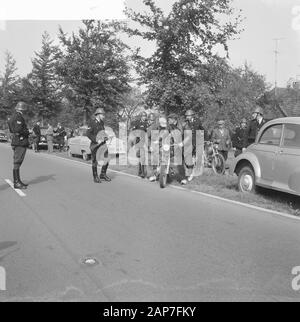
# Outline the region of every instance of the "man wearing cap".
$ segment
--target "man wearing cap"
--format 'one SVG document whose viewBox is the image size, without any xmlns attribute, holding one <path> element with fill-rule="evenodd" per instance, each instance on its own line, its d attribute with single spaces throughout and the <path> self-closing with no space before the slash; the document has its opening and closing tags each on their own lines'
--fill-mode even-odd
<svg viewBox="0 0 300 322">
<path fill-rule="evenodd" d="M 184 145 L 184 161 L 186 172 L 188 179 L 181 182 L 186 185 L 187 181 L 192 182 L 195 165 L 192 159 L 196 160 L 196 165 L 201 161 L 197 160 L 197 156 L 198 158 L 197 151 L 197 135 L 198 131 L 204 131 L 204 140 L 208 139 L 207 138 L 207 133 L 203 127 L 199 118 L 197 118 L 193 110 L 190 109 L 185 112 L 185 123 L 183 127 L 184 139 L 182 145 Z"/>
<path fill-rule="evenodd" d="M 136 155 L 139 160 L 138 170 L 138 174 L 141 178 L 145 178 L 146 176 L 146 145 L 145 147 L 146 141 L 146 135 L 149 124 L 148 123 L 148 119 L 147 114 L 146 112 L 142 112 L 139 119 L 134 123 L 131 129 L 132 133 L 134 137 L 136 148 L 137 148 Z"/>
<path fill-rule="evenodd" d="M 244 117 L 241 121 L 240 125 L 236 128 L 233 137 L 233 148 L 235 148 L 235 157 L 239 156 L 242 152 L 245 147 L 245 141 L 247 126 L 247 121 Z"/>
<path fill-rule="evenodd" d="M 254 143 L 257 135 L 262 126 L 266 123 L 266 121 L 263 117 L 263 112 L 262 108 L 258 106 L 259 107 L 256 107 L 253 113 L 253 117 L 256 117 L 250 121 L 248 126 L 246 130 L 245 141 L 244 145 L 247 147 L 253 143 Z"/>
<path fill-rule="evenodd" d="M 91 122 L 87 132 L 87 137 L 92 141 L 90 146 L 92 161 L 92 170 L 93 178 L 95 183 L 101 183 L 101 179 L 102 180 L 109 182 L 112 180 L 106 175 L 109 163 L 108 158 L 108 149 L 106 143 L 108 139 L 105 133 L 104 118 L 105 120 L 105 112 L 103 108 L 98 108 L 94 114 L 95 118 Z M 101 170 L 100 178 L 98 174 L 97 166 L 98 168 L 97 152 L 101 146 L 105 150 L 104 156 L 105 160 Z"/>
<path fill-rule="evenodd" d="M 221 153 L 225 160 L 225 162 L 228 158 L 228 151 L 230 150 L 231 146 L 231 139 L 229 130 L 225 127 L 225 120 L 221 119 L 219 119 L 218 123 L 218 127 L 213 130 L 212 133 L 211 139 L 213 143 L 217 143 L 218 145 L 218 149 L 219 153 Z"/>
<path fill-rule="evenodd" d="M 26 109 L 26 106 L 24 102 L 19 102 L 15 108 L 15 112 L 12 116 L 8 121 L 8 125 L 10 132 L 12 135 L 12 141 L 11 143 L 13 151 L 13 181 L 15 189 L 26 189 L 28 185 L 22 182 L 20 176 L 20 169 L 25 157 L 26 151 L 29 145 L 29 131 L 26 124 L 23 114 Z"/>
</svg>

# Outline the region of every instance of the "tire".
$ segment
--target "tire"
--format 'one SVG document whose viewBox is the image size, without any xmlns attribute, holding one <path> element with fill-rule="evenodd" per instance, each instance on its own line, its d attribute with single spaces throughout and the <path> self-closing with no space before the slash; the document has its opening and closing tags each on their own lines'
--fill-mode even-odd
<svg viewBox="0 0 300 322">
<path fill-rule="evenodd" d="M 166 172 L 167 172 L 167 166 L 162 165 L 161 167 L 160 165 L 160 172 L 159 176 L 160 188 L 165 188 L 167 184 L 167 176 L 168 176 Z"/>
<path fill-rule="evenodd" d="M 89 158 L 88 154 L 84 151 L 83 150 L 82 155 L 84 161 L 88 161 L 89 159 Z"/>
<path fill-rule="evenodd" d="M 238 190 L 241 192 L 246 192 L 253 193 L 256 191 L 255 180 L 255 174 L 253 170 L 250 166 L 245 166 L 239 171 L 238 176 Z"/>
<path fill-rule="evenodd" d="M 213 157 L 212 162 L 212 168 L 215 174 L 222 175 L 225 173 L 225 161 L 224 157 L 220 154 L 217 154 Z"/>
</svg>

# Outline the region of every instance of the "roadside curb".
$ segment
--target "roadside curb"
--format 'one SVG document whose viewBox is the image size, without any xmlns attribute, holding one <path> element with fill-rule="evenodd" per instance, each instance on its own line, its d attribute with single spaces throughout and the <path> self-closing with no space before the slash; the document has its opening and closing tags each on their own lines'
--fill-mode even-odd
<svg viewBox="0 0 300 322">
<path fill-rule="evenodd" d="M 201 196 L 216 200 L 221 201 L 228 203 L 237 205 L 246 208 L 259 211 L 273 215 L 300 221 L 300 217 L 268 209 L 257 206 L 252 205 L 241 202 L 228 199 L 217 196 L 210 194 L 194 190 L 177 186 L 170 184 L 172 185 L 169 185 L 170 188 L 191 193 L 201 195 Z M 54 158 L 63 160 L 76 164 L 83 165 L 87 167 L 90 167 L 91 165 L 86 163 L 59 156 L 55 155 L 42 154 L 38 154 L 51 158 Z M 147 182 L 145 179 L 141 179 L 140 177 L 121 171 L 114 170 L 110 169 L 107 170 L 110 172 L 120 174 L 126 176 L 137 179 L 143 180 Z"/>
</svg>

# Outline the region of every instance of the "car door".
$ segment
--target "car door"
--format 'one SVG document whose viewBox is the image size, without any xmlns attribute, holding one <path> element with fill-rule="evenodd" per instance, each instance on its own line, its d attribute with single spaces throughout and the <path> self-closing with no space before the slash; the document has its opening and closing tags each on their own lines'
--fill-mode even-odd
<svg viewBox="0 0 300 322">
<path fill-rule="evenodd" d="M 276 187 L 281 190 L 293 193 L 300 194 L 300 124 L 295 124 L 289 123 L 284 125 L 283 134 L 283 139 L 278 154 L 276 161 L 275 169 L 276 177 Z"/>
<path fill-rule="evenodd" d="M 76 136 L 74 137 L 69 139 L 69 143 L 68 143 L 71 155 L 72 154 L 77 155 L 81 155 L 80 146 L 80 142 L 81 138 L 80 136 Z"/>
<path fill-rule="evenodd" d="M 279 151 L 282 134 L 282 128 L 283 128 L 282 124 L 273 124 L 266 128 L 260 135 L 256 144 L 251 148 L 255 153 L 257 157 L 261 170 L 261 177 L 262 183 L 267 185 L 271 187 L 274 181 L 275 165 L 276 160 Z"/>
</svg>

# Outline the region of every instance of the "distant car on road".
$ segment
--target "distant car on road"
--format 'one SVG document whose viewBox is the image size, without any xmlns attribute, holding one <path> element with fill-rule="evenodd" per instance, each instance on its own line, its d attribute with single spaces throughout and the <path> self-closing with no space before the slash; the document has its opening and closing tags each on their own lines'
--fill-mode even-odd
<svg viewBox="0 0 300 322">
<path fill-rule="evenodd" d="M 300 196 L 300 117 L 288 117 L 273 120 L 268 122 L 262 127 L 257 136 L 255 143 L 249 146 L 246 151 L 235 159 L 231 168 L 231 173 L 236 173 L 238 176 L 238 187 L 241 192 L 253 192 L 257 186 L 259 186 L 284 192 Z"/>
<path fill-rule="evenodd" d="M 82 156 L 85 161 L 90 159 L 91 155 L 90 145 L 91 141 L 87 136 L 87 127 L 81 127 L 76 131 L 75 136 L 68 140 L 68 152 L 69 156 Z M 109 154 L 114 155 L 126 154 L 126 146 L 124 141 L 120 139 L 116 138 L 113 132 L 110 128 L 104 128 L 109 138 L 107 143 Z"/>
<path fill-rule="evenodd" d="M 0 130 L 0 142 L 8 142 L 9 140 L 7 133 L 5 130 Z"/>
</svg>

